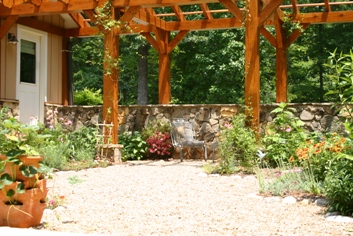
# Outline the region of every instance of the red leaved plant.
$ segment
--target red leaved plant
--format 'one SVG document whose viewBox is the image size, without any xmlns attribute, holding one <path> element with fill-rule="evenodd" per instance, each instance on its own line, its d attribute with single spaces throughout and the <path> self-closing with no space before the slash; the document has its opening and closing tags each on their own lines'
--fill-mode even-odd
<svg viewBox="0 0 353 236">
<path fill-rule="evenodd" d="M 158 131 L 156 131 L 153 135 L 146 140 L 147 146 L 148 144 L 148 151 L 149 155 L 156 157 L 161 157 L 169 156 L 171 155 L 172 145 L 170 134 L 166 132 L 162 133 Z"/>
</svg>

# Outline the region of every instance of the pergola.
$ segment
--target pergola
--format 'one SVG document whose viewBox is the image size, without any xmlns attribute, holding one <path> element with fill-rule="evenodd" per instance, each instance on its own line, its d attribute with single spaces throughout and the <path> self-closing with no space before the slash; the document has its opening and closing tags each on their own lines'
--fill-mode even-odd
<svg viewBox="0 0 353 236">
<path fill-rule="evenodd" d="M 170 54 L 177 44 L 191 31 L 225 29 L 245 27 L 245 97 L 246 105 L 252 107 L 253 127 L 258 129 L 260 112 L 260 66 L 259 45 L 261 33 L 276 49 L 276 102 L 287 102 L 287 49 L 301 34 L 310 24 L 334 23 L 353 22 L 353 1 L 308 0 L 207 0 L 110 0 L 111 6 L 110 16 L 112 20 L 119 20 L 121 28 L 112 30 L 106 30 L 97 22 L 96 13 L 96 8 L 104 5 L 108 0 L 0 0 L 0 17 L 3 21 L 0 27 L 0 39 L 4 37 L 12 26 L 17 23 L 63 37 L 63 49 L 71 37 L 84 37 L 96 35 L 99 31 L 103 33 L 104 39 L 105 54 L 111 59 L 118 59 L 119 34 L 138 33 L 144 36 L 147 41 L 159 52 L 159 104 L 169 104 L 171 96 L 170 81 Z M 110 72 L 104 75 L 103 90 L 103 116 L 107 122 L 112 122 L 115 127 L 113 134 L 113 142 L 117 144 L 118 112 L 118 67 L 110 67 Z M 69 15 L 78 27 L 67 29 L 53 26 L 38 20 L 37 15 L 49 15 L 61 14 Z M 297 29 L 288 36 L 282 26 L 285 17 L 299 23 L 303 30 Z M 63 73 L 63 104 L 68 105 L 67 75 Z M 274 26 L 275 34 L 271 33 L 266 26 Z M 63 70 L 66 70 L 66 57 L 63 56 Z M 192 6 L 193 11 L 187 11 L 186 6 Z M 104 68 L 108 69 L 110 63 L 105 63 Z M 175 36 L 171 39 L 171 32 L 176 32 Z"/>
</svg>

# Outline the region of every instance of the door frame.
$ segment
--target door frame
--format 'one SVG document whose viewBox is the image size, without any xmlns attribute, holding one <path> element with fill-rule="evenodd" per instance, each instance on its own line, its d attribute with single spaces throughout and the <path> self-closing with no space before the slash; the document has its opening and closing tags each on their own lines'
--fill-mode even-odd
<svg viewBox="0 0 353 236">
<path fill-rule="evenodd" d="M 17 37 L 20 42 L 24 34 L 29 34 L 34 36 L 39 37 L 39 49 L 40 47 L 39 58 L 40 58 L 38 67 L 39 67 L 38 73 L 39 79 L 38 84 L 39 82 L 39 111 L 38 122 L 44 123 L 44 105 L 47 100 L 47 81 L 48 67 L 47 63 L 48 59 L 48 35 L 46 32 L 38 30 L 18 24 L 17 27 Z M 20 73 L 20 64 L 21 48 L 20 43 L 17 43 L 17 49 L 16 72 L 16 99 L 19 100 L 19 93 Z"/>
</svg>

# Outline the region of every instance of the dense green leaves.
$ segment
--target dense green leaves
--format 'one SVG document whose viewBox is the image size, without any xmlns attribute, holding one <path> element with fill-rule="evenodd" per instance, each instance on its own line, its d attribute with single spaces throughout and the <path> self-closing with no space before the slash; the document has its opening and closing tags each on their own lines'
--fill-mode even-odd
<svg viewBox="0 0 353 236">
<path fill-rule="evenodd" d="M 244 29 L 227 29 L 229 30 L 197 31 L 190 32 L 178 45 L 171 54 L 171 81 L 172 103 L 185 104 L 211 104 L 244 103 L 244 57 L 245 53 Z M 341 51 L 347 51 L 351 48 L 350 41 L 353 33 L 349 29 L 351 24 L 325 24 L 323 25 L 312 25 L 304 31 L 301 37 L 290 46 L 287 53 L 288 57 L 288 102 L 321 102 L 330 101 L 328 97 L 324 97 L 330 84 L 327 74 L 329 69 L 323 66 L 330 54 L 337 48 Z M 74 90 L 82 90 L 86 88 L 95 90 L 102 89 L 103 63 L 103 45 L 102 38 L 97 37 L 83 40 L 80 44 L 75 46 L 73 51 L 74 59 Z M 119 84 L 119 104 L 137 104 L 138 88 L 138 49 L 148 43 L 141 35 L 124 35 L 120 37 Z M 261 89 L 260 94 L 262 103 L 274 103 L 276 98 L 276 49 L 261 35 L 260 45 L 261 51 Z M 148 53 L 148 104 L 158 104 L 158 79 L 159 59 L 158 52 L 151 46 Z M 275 35 L 274 27 L 267 27 L 268 31 Z M 170 12 L 170 8 L 162 8 L 163 12 Z M 177 34 L 172 31 L 170 41 Z M 196 6 L 187 6 L 191 8 Z"/>
</svg>

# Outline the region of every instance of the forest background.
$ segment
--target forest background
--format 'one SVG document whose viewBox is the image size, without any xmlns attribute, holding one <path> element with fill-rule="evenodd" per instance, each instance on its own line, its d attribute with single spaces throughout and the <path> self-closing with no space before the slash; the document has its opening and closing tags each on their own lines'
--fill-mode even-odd
<svg viewBox="0 0 353 236">
<path fill-rule="evenodd" d="M 171 104 L 239 104 L 244 103 L 244 84 L 245 28 L 205 31 L 192 31 L 181 41 L 171 54 Z M 310 25 L 294 43 L 288 48 L 288 102 L 298 103 L 309 102 L 331 102 L 324 94 L 330 89 L 329 68 L 324 66 L 333 51 L 348 53 L 352 48 L 353 33 L 352 28 L 353 24 L 345 23 L 338 24 L 322 24 Z M 158 104 L 158 52 L 140 35 L 121 35 L 119 42 L 119 105 L 148 104 Z M 75 96 L 75 104 L 90 105 L 102 103 L 100 99 L 94 100 L 78 98 L 83 91 L 99 96 L 101 96 L 103 84 L 103 37 L 97 37 L 73 39 L 73 89 Z M 276 50 L 264 37 L 260 36 L 261 99 L 261 103 L 265 104 L 274 103 L 276 98 Z M 275 35 L 274 26 L 266 28 Z M 187 6 L 191 10 L 195 6 Z M 172 32 L 171 37 L 176 34 Z"/>
</svg>

